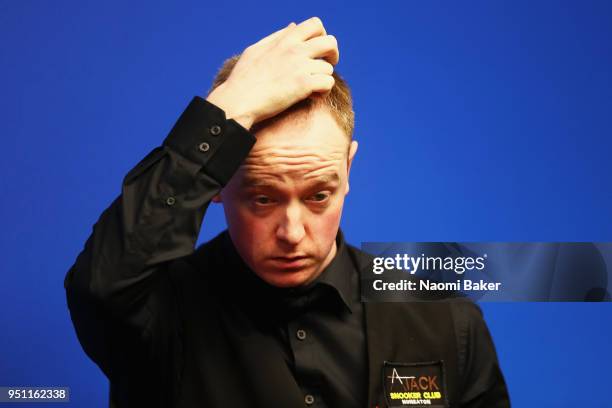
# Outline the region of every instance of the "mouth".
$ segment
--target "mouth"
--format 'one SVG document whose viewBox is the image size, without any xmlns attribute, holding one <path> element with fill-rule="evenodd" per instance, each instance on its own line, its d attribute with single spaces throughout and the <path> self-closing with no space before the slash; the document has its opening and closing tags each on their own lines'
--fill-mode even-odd
<svg viewBox="0 0 612 408">
<path fill-rule="evenodd" d="M 276 267 L 283 269 L 301 269 L 310 264 L 311 260 L 310 256 L 302 255 L 298 255 L 294 256 L 271 257 L 270 260 Z"/>
</svg>

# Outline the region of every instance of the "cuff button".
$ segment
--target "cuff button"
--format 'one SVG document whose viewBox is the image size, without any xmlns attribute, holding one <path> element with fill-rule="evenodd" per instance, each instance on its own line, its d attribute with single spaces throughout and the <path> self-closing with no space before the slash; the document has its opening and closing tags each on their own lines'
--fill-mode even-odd
<svg viewBox="0 0 612 408">
<path fill-rule="evenodd" d="M 210 128 L 210 133 L 214 136 L 216 136 L 220 134 L 221 132 L 221 127 L 219 125 L 215 125 Z"/>
<path fill-rule="evenodd" d="M 210 145 L 208 143 L 204 142 L 200 144 L 199 147 L 198 147 L 201 152 L 206 152 L 210 149 Z"/>
</svg>

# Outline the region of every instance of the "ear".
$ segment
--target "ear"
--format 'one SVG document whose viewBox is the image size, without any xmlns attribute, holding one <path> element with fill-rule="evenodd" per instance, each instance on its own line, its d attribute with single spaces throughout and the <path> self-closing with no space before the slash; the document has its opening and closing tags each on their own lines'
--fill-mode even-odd
<svg viewBox="0 0 612 408">
<path fill-rule="evenodd" d="M 348 194 L 349 190 L 349 178 L 352 162 L 354 157 L 355 157 L 358 147 L 358 142 L 353 140 L 350 144 L 348 153 L 347 168 L 347 175 L 346 188 L 345 195 Z"/>
</svg>

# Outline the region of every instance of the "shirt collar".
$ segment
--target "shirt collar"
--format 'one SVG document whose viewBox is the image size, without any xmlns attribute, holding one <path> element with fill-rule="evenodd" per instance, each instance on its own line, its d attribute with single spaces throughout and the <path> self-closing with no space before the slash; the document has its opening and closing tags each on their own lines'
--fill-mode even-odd
<svg viewBox="0 0 612 408">
<path fill-rule="evenodd" d="M 245 295 L 257 295 L 259 299 L 280 298 L 294 298 L 305 296 L 322 287 L 327 287 L 331 289 L 329 292 L 336 296 L 347 310 L 352 313 L 353 301 L 353 292 L 358 289 L 354 287 L 351 275 L 356 272 L 347 249 L 342 232 L 338 230 L 336 241 L 337 250 L 336 254 L 330 263 L 318 277 L 310 284 L 293 288 L 279 288 L 268 284 L 257 276 L 244 262 L 238 254 L 227 230 L 224 232 L 223 243 L 227 258 L 236 272 L 242 272 L 240 279 L 246 279 L 245 285 L 239 285 L 246 291 Z"/>
<path fill-rule="evenodd" d="M 312 283 L 317 284 L 327 285 L 334 289 L 350 313 L 352 310 L 352 287 L 351 276 L 354 266 L 348 253 L 342 232 L 339 230 L 336 237 L 337 253 L 331 262 L 317 279 Z"/>
</svg>

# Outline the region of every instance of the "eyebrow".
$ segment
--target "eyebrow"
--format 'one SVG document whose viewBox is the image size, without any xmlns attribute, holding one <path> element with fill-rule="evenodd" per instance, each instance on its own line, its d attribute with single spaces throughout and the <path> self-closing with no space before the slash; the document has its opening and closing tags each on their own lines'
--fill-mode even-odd
<svg viewBox="0 0 612 408">
<path fill-rule="evenodd" d="M 244 177 L 242 181 L 241 186 L 246 188 L 251 187 L 269 187 L 279 183 L 275 182 L 274 182 L 269 179 L 251 178 Z"/>
<path fill-rule="evenodd" d="M 277 178 L 269 177 L 261 178 L 248 176 L 244 176 L 241 183 L 242 187 L 271 187 L 280 183 L 274 180 Z M 313 180 L 312 184 L 325 184 L 333 182 L 337 182 L 341 179 L 336 171 L 332 173 L 319 176 L 315 176 L 311 178 Z"/>
<path fill-rule="evenodd" d="M 337 182 L 341 179 L 340 178 L 337 172 L 332 172 L 334 173 L 330 173 L 319 176 L 313 176 L 312 179 L 314 179 L 316 183 L 321 184 L 323 184 L 333 182 Z"/>
</svg>

